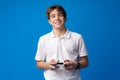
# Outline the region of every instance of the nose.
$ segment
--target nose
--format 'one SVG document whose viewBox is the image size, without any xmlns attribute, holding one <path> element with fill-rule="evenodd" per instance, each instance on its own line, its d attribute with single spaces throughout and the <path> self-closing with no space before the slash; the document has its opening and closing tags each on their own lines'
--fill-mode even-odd
<svg viewBox="0 0 120 80">
<path fill-rule="evenodd" d="M 57 21 L 59 18 L 59 16 L 57 14 L 55 18 Z"/>
</svg>

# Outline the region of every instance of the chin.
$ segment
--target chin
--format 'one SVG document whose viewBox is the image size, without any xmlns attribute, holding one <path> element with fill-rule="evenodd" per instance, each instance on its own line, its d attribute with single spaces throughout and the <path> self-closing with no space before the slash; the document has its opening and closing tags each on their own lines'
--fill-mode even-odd
<svg viewBox="0 0 120 80">
<path fill-rule="evenodd" d="M 54 28 L 59 29 L 63 29 L 65 27 L 61 26 L 57 26 Z"/>
</svg>

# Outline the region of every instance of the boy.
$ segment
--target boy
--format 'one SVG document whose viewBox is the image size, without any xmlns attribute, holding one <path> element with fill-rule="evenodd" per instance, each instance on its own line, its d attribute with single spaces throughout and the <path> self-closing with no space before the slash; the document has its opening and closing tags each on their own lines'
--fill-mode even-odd
<svg viewBox="0 0 120 80">
<path fill-rule="evenodd" d="M 45 80 L 81 80 L 80 75 L 79 69 L 84 68 L 88 66 L 88 59 L 87 55 L 88 55 L 84 42 L 84 41 L 81 35 L 75 32 L 72 32 L 67 29 L 66 28 L 65 24 L 66 20 L 66 12 L 62 6 L 60 5 L 54 5 L 50 7 L 49 7 L 46 12 L 48 19 L 50 25 L 52 25 L 52 31 L 49 33 L 40 37 L 38 44 L 38 48 L 36 54 L 35 59 L 37 62 L 37 67 L 45 70 L 44 73 Z"/>
</svg>

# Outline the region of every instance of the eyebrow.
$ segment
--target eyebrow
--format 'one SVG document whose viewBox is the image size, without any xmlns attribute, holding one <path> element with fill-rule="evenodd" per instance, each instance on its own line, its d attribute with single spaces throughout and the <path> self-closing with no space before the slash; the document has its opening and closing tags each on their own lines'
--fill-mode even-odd
<svg viewBox="0 0 120 80">
<path fill-rule="evenodd" d="M 61 12 L 57 13 L 60 14 L 64 14 Z M 56 15 L 54 14 L 50 14 L 50 16 L 52 15 Z"/>
</svg>

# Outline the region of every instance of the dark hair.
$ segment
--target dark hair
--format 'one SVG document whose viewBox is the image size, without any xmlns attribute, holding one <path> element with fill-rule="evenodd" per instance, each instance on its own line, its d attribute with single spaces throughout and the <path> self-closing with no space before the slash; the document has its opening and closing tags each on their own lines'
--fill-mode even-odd
<svg viewBox="0 0 120 80">
<path fill-rule="evenodd" d="M 50 19 L 50 15 L 51 11 L 55 10 L 56 9 L 63 14 L 63 15 L 66 19 L 66 12 L 62 6 L 60 5 L 52 5 L 54 6 L 50 6 L 46 11 L 47 18 Z"/>
</svg>

